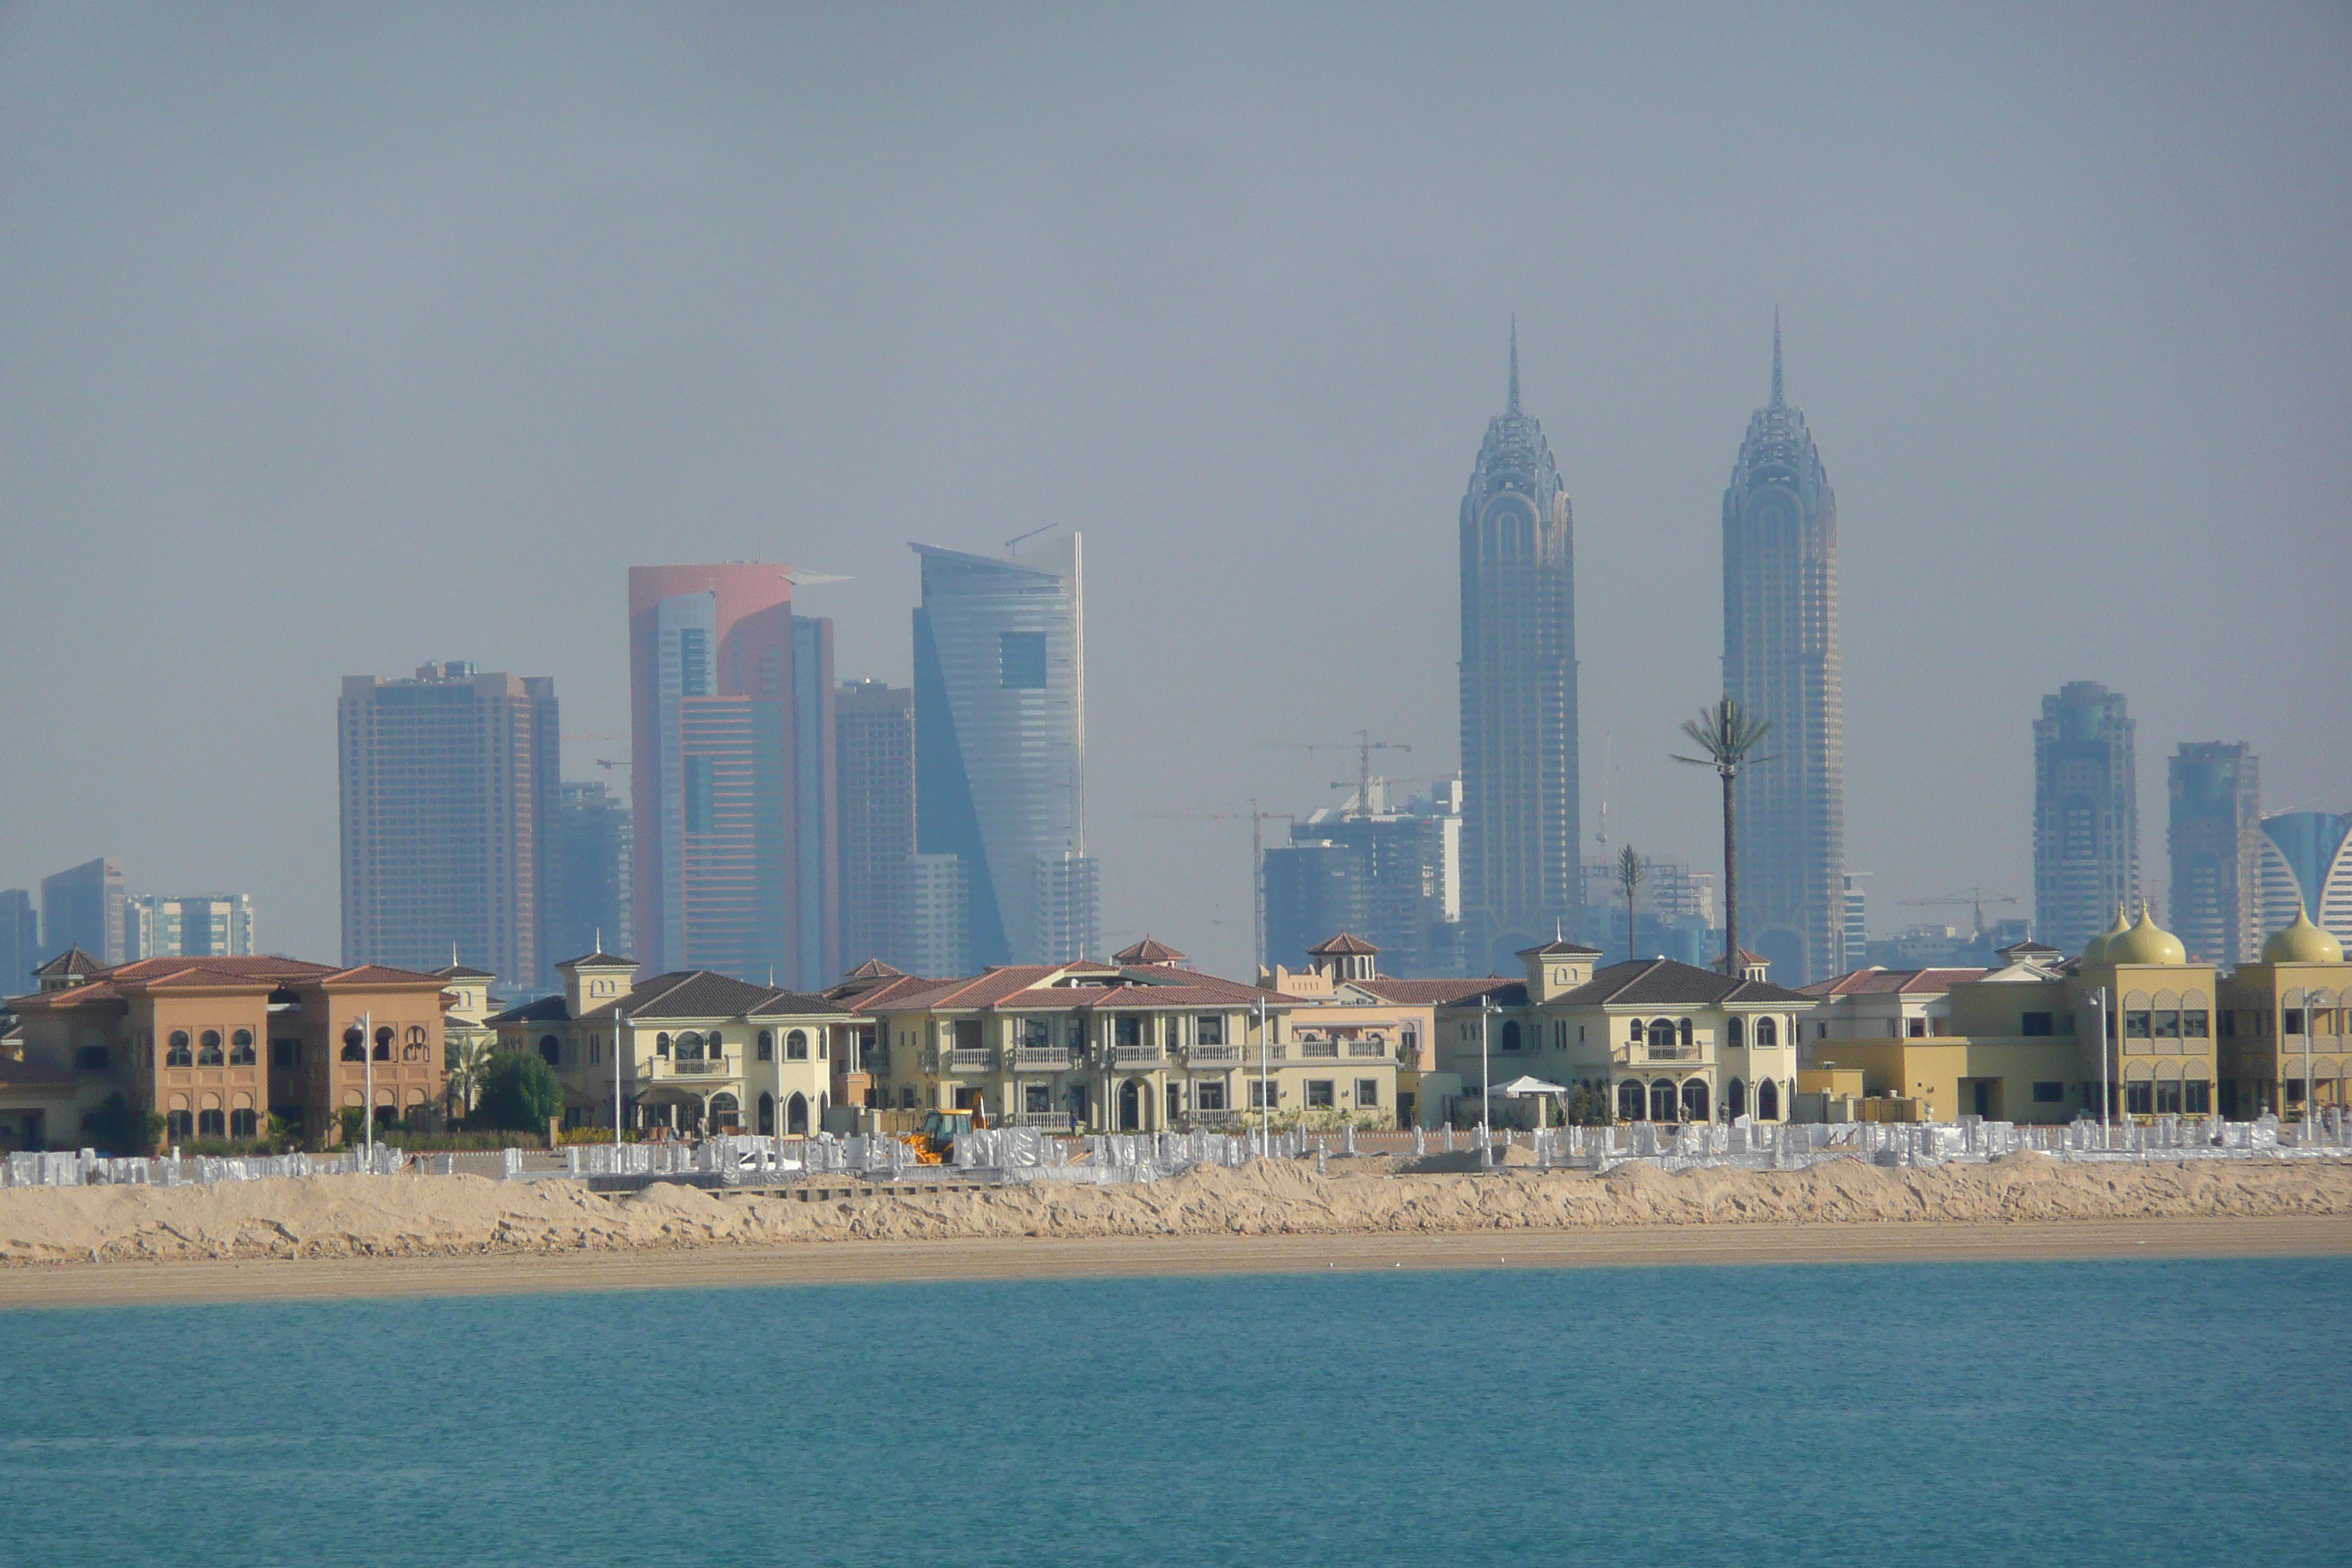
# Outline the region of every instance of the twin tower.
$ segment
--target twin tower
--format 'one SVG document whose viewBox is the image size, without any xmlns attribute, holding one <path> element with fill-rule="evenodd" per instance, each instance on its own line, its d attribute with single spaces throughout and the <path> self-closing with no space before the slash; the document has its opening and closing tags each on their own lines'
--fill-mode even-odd
<svg viewBox="0 0 2352 1568">
<path fill-rule="evenodd" d="M 1505 412 L 1490 421 L 1460 510 L 1461 750 L 1464 787 L 1464 899 L 1475 960 L 1508 973 L 1516 952 L 1549 940 L 1581 902 L 1579 694 L 1571 505 L 1540 424 L 1522 411 L 1515 329 Z M 1743 943 L 1771 962 L 1774 980 L 1794 985 L 1843 970 L 1843 759 L 1834 496 L 1801 413 L 1785 401 L 1776 320 L 1769 401 L 1753 413 L 1723 500 L 1723 691 L 1772 726 L 1764 751 L 1777 760 L 1743 771 L 1738 789 Z M 1605 624 L 1613 661 L 1642 658 L 1644 648 L 1692 635 L 1679 602 L 1648 606 L 1612 596 Z M 1655 715 L 1662 752 L 1678 720 L 1713 693 Z"/>
</svg>

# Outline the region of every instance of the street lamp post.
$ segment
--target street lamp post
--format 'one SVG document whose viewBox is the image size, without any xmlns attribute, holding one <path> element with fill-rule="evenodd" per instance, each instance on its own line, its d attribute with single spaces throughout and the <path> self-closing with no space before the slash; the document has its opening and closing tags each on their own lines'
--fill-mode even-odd
<svg viewBox="0 0 2352 1568">
<path fill-rule="evenodd" d="M 1492 1166 L 1491 1133 L 1491 1072 L 1489 1056 L 1489 1020 L 1496 1008 L 1491 993 L 1482 993 L 1480 1000 L 1481 1078 L 1482 1081 L 1481 1165 Z"/>
<path fill-rule="evenodd" d="M 1256 1005 L 1261 1049 L 1259 1093 L 1261 1115 L 1261 1157 L 1270 1156 L 1270 1101 L 1268 1098 L 1270 1049 L 1267 1014 L 1264 998 L 1260 997 Z"/>
<path fill-rule="evenodd" d="M 372 1171 L 374 1143 L 373 1129 L 373 1048 L 372 1014 L 372 1010 L 362 1012 L 361 1030 L 363 1068 L 363 1135 L 368 1165 Z"/>
<path fill-rule="evenodd" d="M 623 1144 L 622 1053 L 627 1023 L 625 1013 L 616 1009 L 614 1016 L 614 1035 L 613 1046 L 614 1104 L 614 1126 L 617 1172 L 617 1152 Z"/>
<path fill-rule="evenodd" d="M 2109 1085 L 2109 1039 L 2107 1021 L 2106 990 L 2102 986 L 2093 991 L 2090 998 L 2095 1015 L 2100 1068 L 2100 1122 L 2105 1144 L 2110 1122 L 2113 1098 Z"/>
</svg>

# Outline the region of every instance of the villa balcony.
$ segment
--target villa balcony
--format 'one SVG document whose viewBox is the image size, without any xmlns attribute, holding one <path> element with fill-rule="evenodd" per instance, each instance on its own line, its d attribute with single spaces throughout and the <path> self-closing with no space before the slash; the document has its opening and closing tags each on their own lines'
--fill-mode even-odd
<svg viewBox="0 0 2352 1568">
<path fill-rule="evenodd" d="M 1011 1066 L 1014 1072 L 1060 1072 L 1071 1070 L 1080 1065 L 1078 1053 L 1061 1047 L 1016 1046 L 1011 1051 Z"/>
<path fill-rule="evenodd" d="M 1385 1042 L 1378 1039 L 1355 1039 L 1348 1042 L 1347 1054 L 1350 1058 L 1385 1058 L 1389 1053 Z"/>
<path fill-rule="evenodd" d="M 1111 1066 L 1118 1068 L 1154 1068 L 1163 1065 L 1164 1059 L 1161 1047 L 1150 1044 L 1118 1045 L 1109 1048 L 1108 1058 Z"/>
<path fill-rule="evenodd" d="M 1297 1042 L 1300 1058 L 1307 1060 L 1339 1059 L 1340 1054 L 1339 1042 L 1333 1040 L 1306 1039 Z"/>
<path fill-rule="evenodd" d="M 995 1051 L 984 1047 L 958 1047 L 940 1052 L 943 1071 L 954 1073 L 983 1072 L 992 1069 L 995 1060 Z"/>
<path fill-rule="evenodd" d="M 656 1058 L 653 1065 L 655 1078 L 676 1077 L 736 1076 L 728 1059 L 685 1059 L 665 1060 Z"/>
<path fill-rule="evenodd" d="M 1073 1118 L 1069 1112 L 1021 1111 L 1011 1113 L 999 1125 L 1015 1128 L 1028 1128 L 1049 1133 L 1066 1134 L 1073 1130 Z"/>
<path fill-rule="evenodd" d="M 1188 1049 L 1185 1054 L 1188 1065 L 1196 1068 L 1223 1068 L 1240 1065 L 1242 1058 L 1242 1050 L 1238 1045 L 1195 1045 Z"/>
</svg>

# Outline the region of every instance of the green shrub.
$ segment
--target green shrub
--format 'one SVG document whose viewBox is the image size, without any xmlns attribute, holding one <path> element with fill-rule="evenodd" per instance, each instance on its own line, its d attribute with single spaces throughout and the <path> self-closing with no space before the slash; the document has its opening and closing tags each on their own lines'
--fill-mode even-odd
<svg viewBox="0 0 2352 1568">
<path fill-rule="evenodd" d="M 478 1108 L 480 1119 L 504 1130 L 544 1131 L 549 1121 L 562 1114 L 562 1089 L 554 1071 L 538 1054 L 526 1052 L 501 1052 L 487 1073 Z"/>
<path fill-rule="evenodd" d="M 137 1157 L 150 1155 L 161 1144 L 168 1121 L 161 1112 L 142 1111 L 130 1105 L 121 1092 L 110 1093 L 99 1108 L 85 1117 L 82 1127 L 93 1148 L 112 1157 Z"/>
<path fill-rule="evenodd" d="M 1600 1127 L 1612 1125 L 1614 1120 L 1609 1094 L 1604 1090 L 1590 1088 L 1579 1088 L 1570 1098 L 1566 1110 L 1566 1117 L 1570 1125 L 1580 1127 Z"/>
</svg>

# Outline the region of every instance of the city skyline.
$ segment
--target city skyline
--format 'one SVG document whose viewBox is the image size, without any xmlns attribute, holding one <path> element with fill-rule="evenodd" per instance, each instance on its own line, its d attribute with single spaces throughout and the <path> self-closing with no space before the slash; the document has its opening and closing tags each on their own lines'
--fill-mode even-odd
<svg viewBox="0 0 2352 1568">
<path fill-rule="evenodd" d="M 1955 18 L 1788 27 L 1734 12 L 1689 48 L 1652 18 L 1528 17 L 1512 27 L 1416 20 L 1339 38 L 1276 20 L 1109 21 L 1075 91 L 1051 31 L 1016 20 L 958 44 L 961 69 L 894 44 L 871 75 L 835 21 L 554 33 L 457 21 L 454 47 L 347 47 L 341 23 L 278 34 L 156 15 L 139 46 L 181 64 L 134 78 L 66 65 L 112 25 L 59 16 L 11 33 L 5 211 L 43 214 L 0 253 L 19 310 L 9 325 L 19 464 L 0 479 L 11 527 L 0 700 L 30 716 L 0 760 L 0 787 L 30 828 L 0 839 L 0 887 L 107 852 L 152 889 L 249 889 L 269 945 L 329 956 L 337 943 L 331 763 L 318 671 L 404 670 L 443 652 L 555 676 L 579 731 L 626 731 L 626 661 L 598 604 L 643 560 L 790 560 L 805 612 L 835 620 L 841 673 L 911 683 L 909 536 L 980 554 L 1049 521 L 1087 531 L 1092 605 L 1089 847 L 1103 862 L 1105 946 L 1152 927 L 1225 973 L 1249 963 L 1248 826 L 1144 816 L 1330 804 L 1328 757 L 1250 747 L 1375 727 L 1433 774 L 1456 763 L 1456 543 L 1443 529 L 1496 396 L 1497 343 L 1517 312 L 1525 384 L 1576 500 L 1584 834 L 1606 798 L 1612 839 L 1703 867 L 1715 858 L 1709 780 L 1672 769 L 1673 724 L 1718 687 L 1717 525 L 1727 439 L 1756 403 L 1756 342 L 1779 301 L 1842 510 L 1848 864 L 1870 868 L 1874 919 L 1969 883 L 2029 895 L 2032 763 L 2021 710 L 2075 678 L 2127 692 L 2146 745 L 2142 824 L 2162 820 L 2161 754 L 2180 740 L 2248 740 L 2277 805 L 2344 812 L 2352 753 L 2336 683 L 2352 630 L 2303 600 L 2251 639 L 2237 606 L 2270 602 L 2339 542 L 2352 478 L 2352 321 L 2332 260 L 2352 245 L 2340 167 L 2352 117 L 2318 63 L 2341 57 L 2345 25 L 2297 12 L 2226 31 L 2191 15 L 2122 34 L 2043 18 L 2032 72 Z M 365 593 L 294 596 L 234 563 L 293 548 L 370 563 Z M 477 96 L 474 70 L 576 80 L 577 94 Z M 1752 107 L 1758 72 L 1868 88 Z M 268 766 L 179 766 L 156 813 L 157 758 L 268 757 Z M 1427 84 L 1374 112 L 1363 79 Z M 58 693 L 105 693 L 108 720 L 86 719 Z M 189 602 L 206 605 L 202 657 L 190 657 Z M 1474 114 L 1470 83 L 1520 89 Z M 790 153 L 824 127 L 824 172 Z"/>
</svg>

